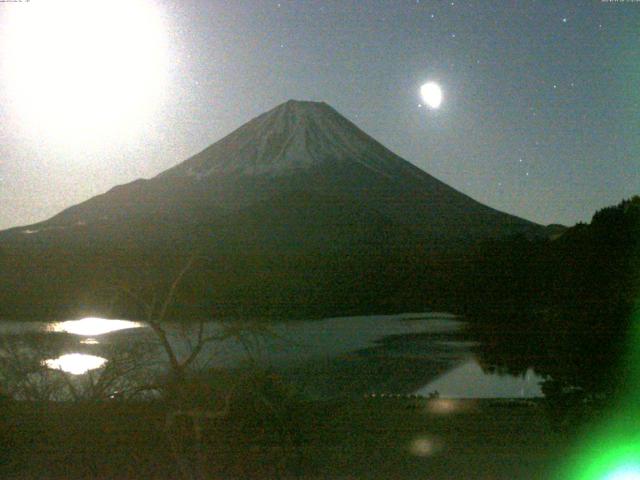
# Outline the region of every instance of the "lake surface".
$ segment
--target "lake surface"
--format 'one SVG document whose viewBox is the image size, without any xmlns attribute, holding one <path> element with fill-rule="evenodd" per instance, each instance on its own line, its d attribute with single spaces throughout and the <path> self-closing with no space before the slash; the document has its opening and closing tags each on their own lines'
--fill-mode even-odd
<svg viewBox="0 0 640 480">
<path fill-rule="evenodd" d="M 362 395 L 398 394 L 437 395 L 446 398 L 527 398 L 541 396 L 539 384 L 542 379 L 531 370 L 521 377 L 488 373 L 481 368 L 474 353 L 478 344 L 465 333 L 464 322 L 447 313 L 410 313 L 394 315 L 345 317 L 271 324 L 265 329 L 263 324 L 243 324 L 243 328 L 234 328 L 231 338 L 207 344 L 198 357 L 197 368 L 235 369 L 249 364 L 272 368 L 311 398 L 347 397 Z M 0 357 L 6 366 L 14 362 L 37 362 L 53 371 L 62 370 L 78 384 L 86 377 L 95 383 L 110 367 L 123 365 L 139 357 L 144 359 L 137 366 L 138 380 L 151 377 L 166 368 L 166 357 L 153 330 L 143 322 L 88 318 L 51 323 L 35 322 L 0 322 Z M 164 327 L 179 359 L 187 358 L 197 338 L 197 327 L 166 323 Z M 211 322 L 204 325 L 203 336 L 229 333 L 229 325 Z"/>
</svg>

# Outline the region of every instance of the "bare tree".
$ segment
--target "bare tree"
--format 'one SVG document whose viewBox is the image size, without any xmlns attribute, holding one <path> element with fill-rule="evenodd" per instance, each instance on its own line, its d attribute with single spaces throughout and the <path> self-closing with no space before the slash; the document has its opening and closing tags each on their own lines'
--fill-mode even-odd
<svg viewBox="0 0 640 480">
<path fill-rule="evenodd" d="M 164 293 L 155 285 L 121 286 L 113 289 L 113 303 L 134 300 L 143 312 L 143 320 L 151 331 L 152 340 L 147 333 L 125 344 L 118 342 L 105 342 L 92 348 L 105 360 L 104 365 L 80 375 L 74 375 L 59 368 L 50 368 L 42 358 L 56 358 L 70 346 L 68 334 L 49 333 L 0 339 L 0 390 L 17 399 L 51 401 L 62 400 L 85 401 L 101 401 L 116 397 L 128 400 L 160 393 L 168 405 L 164 427 L 181 477 L 191 479 L 205 478 L 208 456 L 206 432 L 209 427 L 228 416 L 238 395 L 249 395 L 253 407 L 278 422 L 283 413 L 278 401 L 264 394 L 259 372 L 261 355 L 268 339 L 280 338 L 267 323 L 242 319 L 227 320 L 203 318 L 195 322 L 172 322 L 169 316 L 182 284 L 201 257 L 193 256 L 179 270 Z M 217 375 L 227 380 L 212 388 L 212 374 L 216 363 L 217 346 L 224 342 L 233 343 L 243 349 L 246 369 L 227 374 L 217 369 Z"/>
<path fill-rule="evenodd" d="M 167 318 L 170 307 L 175 302 L 178 290 L 188 273 L 195 268 L 196 262 L 207 258 L 193 255 L 189 258 L 173 279 L 166 293 L 161 296 L 157 287 L 152 287 L 150 295 L 126 286 L 121 286 L 114 289 L 115 294 L 113 302 L 117 302 L 117 296 L 123 296 L 133 301 L 141 308 L 144 323 L 152 330 L 167 360 L 169 377 L 167 382 L 180 384 L 187 380 L 189 372 L 198 362 L 207 346 L 229 340 L 236 342 L 241 345 L 249 362 L 254 364 L 261 351 L 266 338 L 278 338 L 282 340 L 267 324 L 255 320 L 235 319 L 228 321 L 212 318 L 201 318 L 197 321 L 172 322 Z M 207 358 L 199 367 L 207 366 L 212 358 Z M 211 322 L 216 321 L 215 327 Z M 181 355 L 180 350 L 186 352 Z"/>
<path fill-rule="evenodd" d="M 229 413 L 234 393 L 232 382 L 226 385 L 226 391 L 213 392 L 202 375 L 212 364 L 215 359 L 209 347 L 227 341 L 237 343 L 243 348 L 248 365 L 256 366 L 266 338 L 278 337 L 271 328 L 262 322 L 242 320 L 223 321 L 218 318 L 214 325 L 211 318 L 202 318 L 195 322 L 171 322 L 168 317 L 169 311 L 177 296 L 178 291 L 188 274 L 202 257 L 192 256 L 176 274 L 164 295 L 160 295 L 157 287 L 147 288 L 145 296 L 144 288 L 134 289 L 124 286 L 115 289 L 116 297 L 121 296 L 136 303 L 142 310 L 145 322 L 152 331 L 166 359 L 166 373 L 154 381 L 140 384 L 135 391 L 160 390 L 170 407 L 166 414 L 165 427 L 179 470 L 184 478 L 195 479 L 205 478 L 206 457 L 204 431 L 208 424 L 226 417 Z M 188 439 L 184 439 L 184 431 L 188 429 Z"/>
<path fill-rule="evenodd" d="M 63 399 L 68 393 L 65 379 L 60 371 L 48 369 L 42 362 L 42 356 L 52 355 L 56 350 L 49 340 L 41 335 L 12 335 L 3 337 L 0 346 L 0 387 L 7 396 L 15 400 L 36 401 L 50 401 Z"/>
<path fill-rule="evenodd" d="M 56 359 L 68 346 L 65 341 L 66 334 L 37 333 L 37 334 L 3 336 L 0 340 L 0 390 L 14 400 L 41 401 L 96 401 L 109 399 L 127 392 L 133 392 L 145 375 L 144 368 L 150 361 L 152 352 L 148 345 L 138 341 L 127 345 L 102 345 L 99 353 L 104 360 L 104 365 L 80 375 L 67 372 L 61 367 L 51 367 L 47 359 Z"/>
</svg>

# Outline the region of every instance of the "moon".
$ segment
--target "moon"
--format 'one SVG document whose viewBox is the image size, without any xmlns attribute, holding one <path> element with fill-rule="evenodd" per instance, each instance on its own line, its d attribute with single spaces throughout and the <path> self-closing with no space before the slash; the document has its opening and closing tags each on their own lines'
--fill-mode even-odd
<svg viewBox="0 0 640 480">
<path fill-rule="evenodd" d="M 420 91 L 421 96 L 423 100 L 428 107 L 432 109 L 438 109 L 442 103 L 443 97 L 442 89 L 437 83 L 433 82 L 427 82 L 421 86 Z"/>
<path fill-rule="evenodd" d="M 4 85 L 12 101 L 12 113 L 27 130 L 66 144 L 102 138 L 111 134 L 128 135 L 146 126 L 159 105 L 166 87 L 170 68 L 168 50 L 169 41 L 162 12 L 154 0 L 34 0 L 9 10 L 0 26 L 4 37 L 0 60 L 5 72 Z"/>
</svg>

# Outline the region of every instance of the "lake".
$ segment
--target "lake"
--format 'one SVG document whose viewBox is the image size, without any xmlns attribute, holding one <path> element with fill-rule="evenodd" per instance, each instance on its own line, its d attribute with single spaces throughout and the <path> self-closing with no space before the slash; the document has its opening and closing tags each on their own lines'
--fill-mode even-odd
<svg viewBox="0 0 640 480">
<path fill-rule="evenodd" d="M 198 357 L 197 368 L 235 369 L 250 364 L 271 368 L 311 398 L 324 398 L 415 394 L 423 396 L 436 395 L 445 398 L 529 398 L 542 396 L 539 383 L 543 380 L 530 369 L 523 376 L 501 375 L 483 370 L 476 354 L 478 343 L 468 336 L 463 321 L 447 313 L 408 313 L 404 314 L 344 317 L 268 324 L 246 323 L 226 339 L 207 344 Z M 96 384 L 111 369 L 126 367 L 138 375 L 129 383 L 151 378 L 166 368 L 166 357 L 153 330 L 143 322 L 90 318 L 49 323 L 39 322 L 0 322 L 0 359 L 5 369 L 11 369 L 12 364 L 44 365 L 50 373 L 65 371 L 67 377 L 80 386 L 86 381 Z M 197 338 L 197 326 L 167 323 L 163 326 L 179 359 L 187 358 Z M 229 333 L 229 325 L 216 322 L 204 324 L 203 336 Z M 48 382 L 50 378 L 32 378 L 38 373 L 31 373 L 30 383 Z M 123 385 L 113 381 L 113 390 Z"/>
</svg>

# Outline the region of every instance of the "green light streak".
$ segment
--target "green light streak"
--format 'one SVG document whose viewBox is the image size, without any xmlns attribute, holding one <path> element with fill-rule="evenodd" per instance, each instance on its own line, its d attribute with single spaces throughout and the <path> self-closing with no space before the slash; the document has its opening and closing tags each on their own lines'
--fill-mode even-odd
<svg viewBox="0 0 640 480">
<path fill-rule="evenodd" d="M 582 439 L 557 476 L 557 480 L 640 480 L 640 242 L 638 237 L 632 238 L 640 232 L 639 218 L 640 198 L 636 197 L 625 208 L 634 209 L 627 212 L 627 231 L 631 236 L 632 246 L 629 255 L 629 270 L 632 276 L 621 282 L 622 302 L 627 294 L 623 289 L 630 288 L 632 307 L 629 314 L 628 333 L 623 355 L 618 365 L 612 369 L 611 374 L 617 377 L 615 381 L 621 385 L 616 398 L 612 398 L 610 411 L 592 426 L 591 430 L 582 432 Z"/>
<path fill-rule="evenodd" d="M 598 426 L 589 435 L 556 478 L 560 480 L 640 480 L 640 309 L 640 302 L 637 302 L 633 313 L 631 334 L 624 366 L 628 373 L 628 381 L 622 394 L 609 417 L 602 420 Z"/>
</svg>

